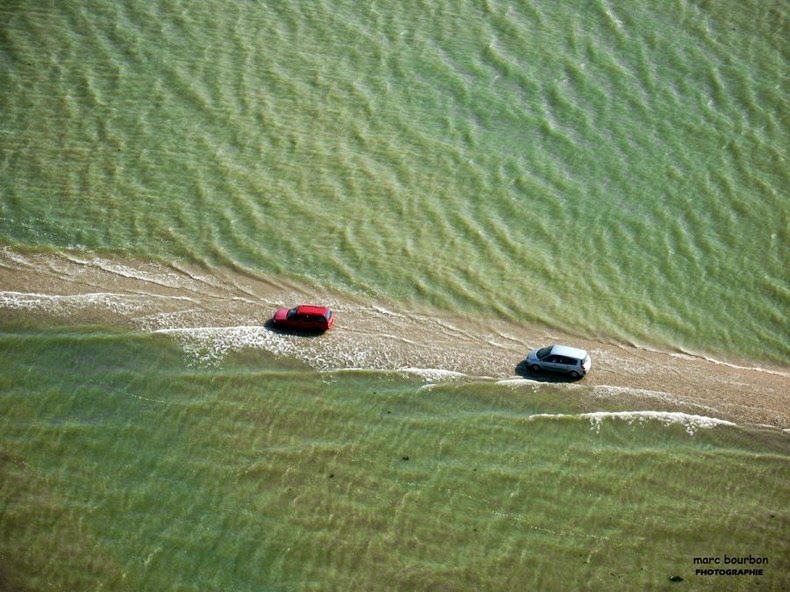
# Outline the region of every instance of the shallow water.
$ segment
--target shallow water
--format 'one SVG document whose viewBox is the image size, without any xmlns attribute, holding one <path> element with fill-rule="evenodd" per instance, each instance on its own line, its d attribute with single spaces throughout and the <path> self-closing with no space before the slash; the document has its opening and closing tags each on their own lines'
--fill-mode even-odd
<svg viewBox="0 0 790 592">
<path fill-rule="evenodd" d="M 509 386 L 480 382 L 435 382 L 381 371 L 319 372 L 258 352 L 229 356 L 221 369 L 188 368 L 178 347 L 167 336 L 73 330 L 5 335 L 1 357 L 14 374 L 6 374 L 2 409 L 5 556 L 13 559 L 7 573 L 35 589 L 93 589 L 103 585 L 115 589 L 287 590 L 298 589 L 534 589 L 663 588 L 675 574 L 695 582 L 696 589 L 719 589 L 722 578 L 694 578 L 693 556 L 759 554 L 772 560 L 763 577 L 725 579 L 743 587 L 759 583 L 778 590 L 786 572 L 787 528 L 787 442 L 781 433 L 753 431 L 683 414 L 585 412 L 585 396 L 563 394 L 551 387 Z M 37 566 L 36 574 L 23 574 L 26 563 Z"/>
<path fill-rule="evenodd" d="M 278 274 L 375 296 L 569 329 L 580 334 L 786 362 L 788 355 L 784 309 L 788 293 L 783 252 L 787 243 L 784 64 L 786 14 L 781 4 L 767 10 L 752 2 L 721 12 L 691 2 L 630 4 L 628 10 L 600 1 L 560 8 L 551 3 L 417 3 L 394 6 L 335 2 L 183 4 L 81 2 L 35 8 L 21 1 L 4 7 L 2 191 L 0 233 L 5 243 L 54 249 L 75 248 L 243 267 L 259 274 Z"/>
<path fill-rule="evenodd" d="M 368 590 L 665 589 L 676 575 L 695 589 L 785 589 L 788 582 L 787 318 L 786 5 L 743 2 L 722 7 L 682 0 L 669 3 L 442 2 L 108 2 L 32 3 L 19 0 L 0 6 L 0 435 L 0 589 Z M 594 354 L 594 372 L 579 384 L 523 374 L 519 365 L 529 348 L 557 339 L 582 344 Z M 313 299 L 328 303 L 339 315 L 335 332 L 314 338 L 278 334 L 263 325 L 276 307 Z M 698 576 L 694 556 L 767 556 L 763 576 Z"/>
</svg>

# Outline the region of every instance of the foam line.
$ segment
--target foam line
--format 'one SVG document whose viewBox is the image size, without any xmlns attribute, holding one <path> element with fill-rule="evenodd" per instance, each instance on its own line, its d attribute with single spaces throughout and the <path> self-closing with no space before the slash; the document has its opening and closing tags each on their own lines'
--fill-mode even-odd
<svg viewBox="0 0 790 592">
<path fill-rule="evenodd" d="M 742 366 L 719 360 L 707 356 L 699 355 L 684 354 L 670 353 L 669 356 L 683 359 L 684 358 L 700 359 L 712 364 L 726 367 L 741 371 L 742 370 L 765 373 L 785 377 L 790 377 L 790 373 L 777 370 L 752 366 Z"/>
<path fill-rule="evenodd" d="M 162 268 L 161 271 L 151 272 L 147 272 L 131 266 L 113 262 L 95 257 L 91 260 L 80 259 L 75 256 L 66 256 L 67 260 L 75 264 L 86 267 L 93 267 L 114 275 L 129 279 L 137 280 L 167 288 L 177 289 L 178 288 L 191 290 L 191 288 L 185 285 L 184 276 L 173 271 L 168 271 Z"/>
<path fill-rule="evenodd" d="M 437 381 L 454 380 L 466 377 L 465 373 L 435 368 L 418 368 L 411 367 L 407 368 L 402 368 L 398 369 L 399 372 L 416 375 L 421 377 L 427 381 L 433 382 Z"/>
<path fill-rule="evenodd" d="M 720 426 L 738 427 L 735 423 L 715 418 L 678 412 L 652 411 L 624 411 L 620 412 L 594 412 L 575 415 L 563 414 L 537 414 L 529 416 L 530 421 L 537 419 L 556 419 L 579 418 L 589 419 L 593 429 L 598 432 L 602 423 L 606 419 L 618 419 L 632 424 L 636 422 L 643 423 L 650 421 L 657 421 L 667 426 L 677 424 L 684 426 L 689 435 L 693 435 L 699 429 L 708 429 Z"/>
<path fill-rule="evenodd" d="M 1 291 L 0 296 L 0 307 L 19 309 L 35 310 L 39 309 L 48 310 L 55 306 L 72 305 L 87 306 L 100 304 L 106 306 L 117 307 L 125 303 L 131 311 L 139 308 L 139 304 L 133 304 L 129 301 L 135 298 L 128 295 L 115 293 L 97 292 L 73 295 L 55 295 L 7 291 Z"/>
</svg>

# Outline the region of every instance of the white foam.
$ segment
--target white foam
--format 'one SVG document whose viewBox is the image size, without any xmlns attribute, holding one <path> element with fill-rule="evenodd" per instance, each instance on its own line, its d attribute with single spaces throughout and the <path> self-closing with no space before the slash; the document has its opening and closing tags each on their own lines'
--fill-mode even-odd
<svg viewBox="0 0 790 592">
<path fill-rule="evenodd" d="M 386 339 L 403 343 L 414 346 L 420 345 L 420 343 L 416 341 L 407 338 L 392 334 L 382 333 L 375 333 L 374 336 L 382 339 Z"/>
<path fill-rule="evenodd" d="M 669 401 L 675 401 L 678 399 L 668 392 L 637 388 L 608 385 L 593 385 L 592 390 L 594 395 L 601 396 L 634 395 Z"/>
<path fill-rule="evenodd" d="M 657 421 L 667 426 L 678 424 L 684 426 L 689 435 L 694 435 L 698 429 L 708 429 L 720 426 L 736 426 L 737 424 L 724 420 L 705 416 L 693 415 L 680 412 L 650 411 L 624 411 L 620 412 L 594 412 L 575 415 L 561 414 L 537 414 L 529 416 L 529 420 L 540 419 L 551 419 L 582 418 L 589 419 L 592 429 L 598 432 L 602 423 L 606 419 L 618 419 L 631 424 L 636 422 L 643 423 L 650 421 Z"/>
<path fill-rule="evenodd" d="M 180 296 L 163 296 L 152 294 L 135 294 L 104 292 L 92 292 L 79 294 L 63 295 L 8 291 L 0 291 L 0 309 L 4 308 L 18 310 L 43 312 L 49 314 L 68 316 L 77 312 L 100 310 L 108 311 L 127 318 L 142 314 L 158 314 L 150 312 L 160 309 L 162 301 L 185 303 L 193 303 L 198 301 L 191 298 Z"/>
<path fill-rule="evenodd" d="M 31 261 L 26 257 L 21 254 L 14 251 L 9 247 L 4 247 L 0 250 L 0 254 L 9 260 L 22 266 L 28 267 L 32 266 Z"/>
<path fill-rule="evenodd" d="M 0 308 L 8 308 L 18 310 L 43 311 L 50 313 L 63 314 L 86 308 L 97 307 L 106 309 L 121 314 L 126 314 L 138 311 L 145 307 L 140 298 L 116 293 L 89 293 L 73 295 L 56 295 L 3 291 L 0 295 Z"/>
<path fill-rule="evenodd" d="M 416 375 L 430 382 L 457 380 L 466 377 L 466 374 L 459 372 L 435 368 L 413 368 L 399 368 L 398 371 L 404 373 Z"/>
<path fill-rule="evenodd" d="M 381 306 L 377 305 L 371 305 L 371 309 L 382 315 L 397 318 L 403 318 L 404 316 L 403 314 L 394 312 L 387 309 Z"/>
<path fill-rule="evenodd" d="M 500 338 L 513 343 L 521 347 L 526 348 L 523 338 L 519 337 L 500 331 L 496 331 L 495 335 Z"/>
<path fill-rule="evenodd" d="M 733 427 L 737 425 L 732 422 L 706 416 L 695 415 L 678 412 L 650 411 L 631 411 L 627 412 L 599 412 L 584 414 L 598 430 L 602 421 L 607 418 L 616 418 L 632 423 L 636 421 L 643 423 L 647 421 L 658 421 L 665 425 L 682 424 L 690 435 L 694 434 L 697 429 L 708 429 L 719 426 L 728 426 Z"/>
<path fill-rule="evenodd" d="M 190 327 L 179 327 L 157 329 L 154 333 L 173 336 L 187 355 L 199 366 L 217 366 L 228 354 L 246 349 L 261 349 L 277 355 L 286 356 L 298 359 L 319 371 L 336 370 L 342 367 L 359 368 L 372 368 L 368 351 L 321 346 L 316 342 L 323 337 L 306 338 L 296 335 L 272 331 L 260 325 L 240 325 L 236 326 Z"/>
<path fill-rule="evenodd" d="M 496 379 L 494 384 L 515 388 L 528 386 L 535 390 L 542 386 L 551 388 L 552 390 L 570 392 L 585 388 L 586 385 L 569 382 L 557 382 L 549 383 L 542 380 L 532 379 L 524 377 L 510 377 L 512 378 Z"/>
<path fill-rule="evenodd" d="M 539 381 L 518 377 L 513 377 L 515 378 L 500 379 L 496 381 L 496 385 L 509 386 L 534 385 L 539 384 Z"/>
<path fill-rule="evenodd" d="M 67 260 L 78 265 L 97 268 L 108 273 L 129 279 L 138 280 L 144 282 L 158 285 L 169 288 L 184 288 L 186 279 L 184 275 L 170 271 L 158 265 L 148 266 L 156 271 L 147 271 L 119 263 L 96 257 L 90 260 L 82 259 L 75 256 L 66 256 Z"/>
<path fill-rule="evenodd" d="M 669 355 L 676 358 L 693 360 L 694 359 L 701 359 L 709 363 L 726 367 L 741 371 L 742 370 L 765 373 L 768 374 L 785 377 L 790 377 L 790 373 L 772 369 L 763 368 L 755 366 L 744 366 L 738 365 L 702 355 L 696 356 L 689 354 L 670 353 Z"/>
<path fill-rule="evenodd" d="M 174 336 L 186 353 L 201 365 L 212 366 L 219 364 L 228 353 L 248 348 L 261 348 L 276 353 L 289 354 L 288 341 L 280 335 L 267 330 L 260 326 L 234 326 L 232 327 L 205 327 L 169 328 L 157 329 L 154 333 Z"/>
</svg>

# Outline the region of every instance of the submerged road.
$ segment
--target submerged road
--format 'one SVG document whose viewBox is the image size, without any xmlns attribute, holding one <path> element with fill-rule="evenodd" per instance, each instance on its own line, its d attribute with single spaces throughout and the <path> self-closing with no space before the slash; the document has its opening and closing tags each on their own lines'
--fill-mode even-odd
<svg viewBox="0 0 790 592">
<path fill-rule="evenodd" d="M 629 344 L 582 338 L 549 329 L 494 320 L 483 321 L 421 311 L 406 311 L 391 303 L 381 303 L 284 281 L 263 279 L 225 270 L 201 270 L 78 254 L 72 256 L 22 253 L 0 248 L 0 312 L 10 328 L 19 322 L 124 326 L 132 330 L 167 334 L 181 345 L 191 364 L 219 364 L 231 352 L 252 348 L 294 358 L 316 370 L 361 369 L 398 371 L 421 375 L 426 381 L 465 380 L 495 381 L 526 390 L 542 385 L 584 396 L 591 411 L 606 398 L 608 408 L 676 410 L 780 429 L 790 429 L 790 371 L 786 368 L 743 360 L 727 362 L 688 352 L 673 352 Z M 523 362 L 529 349 L 552 343 L 565 343 L 586 349 L 593 358 L 592 372 L 577 382 L 550 375 L 533 375 L 525 370 Z M 336 312 L 337 326 L 325 335 L 309 337 L 279 333 L 264 327 L 267 319 L 277 307 L 305 302 L 326 304 Z"/>
</svg>

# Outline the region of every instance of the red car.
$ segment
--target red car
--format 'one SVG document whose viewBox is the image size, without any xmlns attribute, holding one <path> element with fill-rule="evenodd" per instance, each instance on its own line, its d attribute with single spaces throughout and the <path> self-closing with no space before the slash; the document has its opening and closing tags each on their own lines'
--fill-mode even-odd
<svg viewBox="0 0 790 592">
<path fill-rule="evenodd" d="M 284 308 L 278 309 L 272 320 L 272 324 L 275 328 L 294 331 L 301 331 L 322 332 L 327 330 L 333 326 L 334 322 L 334 316 L 331 310 L 326 307 L 322 307 L 309 305 L 301 305 L 290 309 Z"/>
</svg>

